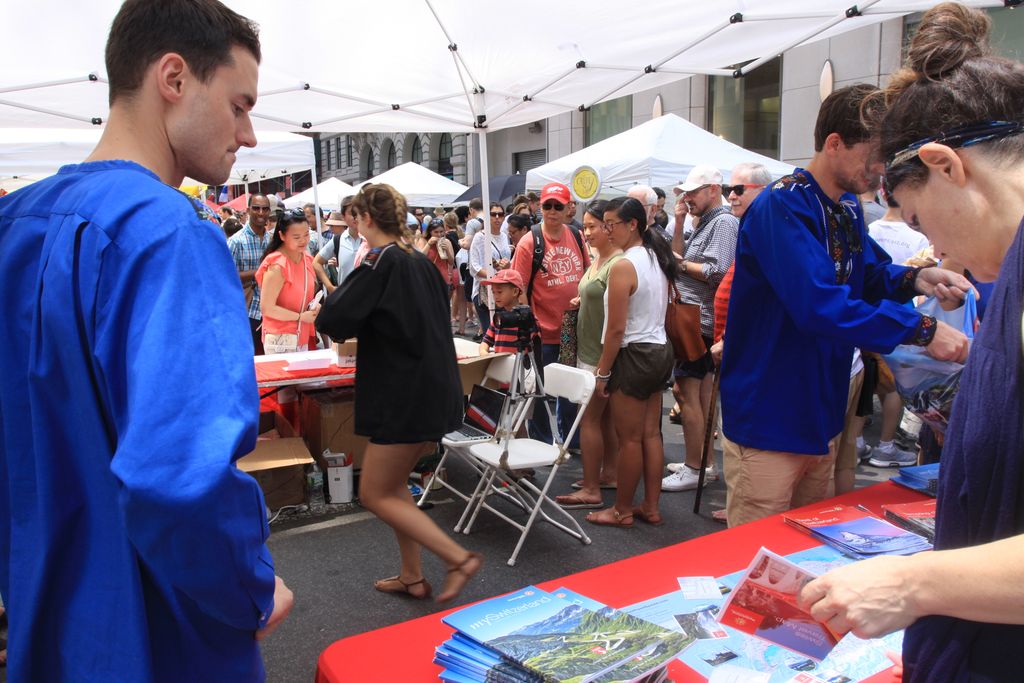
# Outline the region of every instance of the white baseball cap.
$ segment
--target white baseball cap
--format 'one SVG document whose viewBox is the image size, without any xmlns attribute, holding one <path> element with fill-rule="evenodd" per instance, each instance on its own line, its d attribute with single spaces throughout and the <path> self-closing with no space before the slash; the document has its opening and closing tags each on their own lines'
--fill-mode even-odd
<svg viewBox="0 0 1024 683">
<path fill-rule="evenodd" d="M 707 185 L 721 185 L 723 181 L 722 173 L 716 168 L 707 164 L 694 166 L 689 173 L 685 181 L 673 189 L 679 192 L 690 192 L 700 187 Z"/>
</svg>

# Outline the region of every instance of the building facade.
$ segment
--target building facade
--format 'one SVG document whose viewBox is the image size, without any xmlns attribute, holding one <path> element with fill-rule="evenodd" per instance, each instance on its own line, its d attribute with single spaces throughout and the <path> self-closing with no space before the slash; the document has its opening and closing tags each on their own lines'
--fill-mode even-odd
<svg viewBox="0 0 1024 683">
<path fill-rule="evenodd" d="M 659 88 L 604 102 L 584 112 L 572 111 L 527 125 L 488 133 L 488 164 L 490 176 L 522 173 L 647 121 L 660 113 L 673 113 L 747 149 L 796 165 L 806 164 L 813 154 L 813 130 L 823 87 L 839 88 L 857 83 L 883 84 L 902 62 L 905 46 L 920 20 L 920 15 L 909 15 L 794 48 L 742 78 L 696 76 Z M 463 134 L 371 134 L 322 134 L 320 140 L 321 176 L 335 176 L 349 183 L 362 181 L 407 161 L 414 161 L 466 185 L 478 182 L 479 154 L 476 136 Z M 1018 61 L 1024 60 L 1024 11 L 1002 8 L 988 10 L 993 20 L 992 44 L 999 53 Z"/>
</svg>

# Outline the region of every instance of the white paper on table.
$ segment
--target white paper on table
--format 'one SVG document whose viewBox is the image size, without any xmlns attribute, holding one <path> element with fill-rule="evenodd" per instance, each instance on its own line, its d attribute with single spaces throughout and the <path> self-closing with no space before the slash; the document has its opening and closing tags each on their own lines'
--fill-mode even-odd
<svg viewBox="0 0 1024 683">
<path fill-rule="evenodd" d="M 685 599 L 699 599 L 716 600 L 722 598 L 722 593 L 715 578 L 699 576 L 701 577 L 678 577 L 678 581 L 682 594 Z"/>
<path fill-rule="evenodd" d="M 708 680 L 709 683 L 768 683 L 771 678 L 771 672 L 761 672 L 726 663 L 718 666 L 713 670 L 712 674 Z"/>
<path fill-rule="evenodd" d="M 337 355 L 333 349 L 326 349 L 322 350 L 300 352 L 285 354 L 277 354 L 280 356 L 287 356 L 288 364 L 285 369 L 290 372 L 302 370 L 325 369 L 337 361 Z"/>
</svg>

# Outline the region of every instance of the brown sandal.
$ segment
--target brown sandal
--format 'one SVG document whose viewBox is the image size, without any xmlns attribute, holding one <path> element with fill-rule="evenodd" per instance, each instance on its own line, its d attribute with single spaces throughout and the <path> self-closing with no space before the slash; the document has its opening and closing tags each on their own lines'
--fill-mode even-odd
<svg viewBox="0 0 1024 683">
<path fill-rule="evenodd" d="M 432 594 L 432 588 L 425 578 L 409 583 L 402 581 L 399 576 L 387 578 L 375 581 L 374 587 L 377 591 L 385 593 L 403 595 L 418 600 L 428 599 Z M 416 586 L 423 586 L 423 592 L 420 594 L 413 593 L 411 589 Z M 386 584 L 392 584 L 390 587 Z"/>
<path fill-rule="evenodd" d="M 600 511 L 588 514 L 585 518 L 587 522 L 597 525 L 608 526 L 623 528 L 633 528 L 634 524 L 633 517 L 635 516 L 631 513 L 622 515 L 613 507 Z M 612 514 L 614 519 L 608 519 L 597 516 L 609 509 Z"/>
<path fill-rule="evenodd" d="M 634 517 L 652 526 L 660 526 L 664 524 L 664 521 L 660 513 L 649 514 L 640 507 L 634 507 L 632 512 Z"/>
<path fill-rule="evenodd" d="M 470 552 L 467 558 L 457 565 L 448 569 L 443 592 L 436 597 L 436 603 L 446 603 L 454 600 L 465 586 L 482 567 L 484 558 L 480 553 Z"/>
</svg>

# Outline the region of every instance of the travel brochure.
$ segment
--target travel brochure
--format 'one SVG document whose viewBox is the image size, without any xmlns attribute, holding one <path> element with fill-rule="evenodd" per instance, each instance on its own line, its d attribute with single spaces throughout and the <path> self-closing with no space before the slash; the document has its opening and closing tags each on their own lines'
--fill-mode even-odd
<svg viewBox="0 0 1024 683">
<path fill-rule="evenodd" d="M 899 504 L 883 505 L 882 509 L 886 519 L 903 528 L 923 536 L 930 542 L 934 544 L 935 529 L 936 499 Z"/>
<path fill-rule="evenodd" d="M 446 616 L 442 620 L 463 636 L 492 651 L 506 663 L 514 663 L 521 672 L 497 671 L 503 667 L 463 664 L 462 658 L 446 642 L 436 651 L 435 662 L 446 668 L 442 680 L 496 680 L 492 674 L 517 677 L 526 672 L 545 681 L 575 683 L 623 683 L 643 680 L 678 656 L 693 639 L 689 636 L 670 630 L 596 603 L 589 603 L 595 610 L 582 605 L 582 596 L 552 594 L 531 586 L 518 592 L 485 601 Z"/>
<path fill-rule="evenodd" d="M 924 537 L 896 526 L 873 515 L 865 509 L 843 505 L 833 505 L 807 513 L 784 513 L 783 518 L 789 524 L 810 534 L 854 559 L 865 559 L 883 554 L 906 555 L 932 549 L 931 545 Z"/>
<path fill-rule="evenodd" d="M 938 463 L 901 468 L 898 474 L 891 479 L 892 482 L 933 497 L 937 496 L 937 489 L 940 467 Z"/>
<path fill-rule="evenodd" d="M 866 679 L 892 666 L 887 653 L 902 650 L 902 632 L 871 640 L 836 634 L 798 607 L 797 596 L 805 583 L 834 568 L 850 563 L 854 554 L 825 545 L 783 557 L 762 547 L 745 570 L 722 577 L 694 576 L 678 578 L 679 590 L 617 610 L 563 587 L 549 593 L 532 586 L 512 594 L 488 600 L 445 616 L 443 621 L 457 631 L 436 649 L 434 662 L 443 667 L 440 679 L 449 682 L 543 683 L 560 681 L 607 683 L 661 683 L 668 675 L 668 663 L 677 658 L 710 681 L 725 683 L 849 683 Z M 865 512 L 852 508 L 800 517 L 808 524 L 840 516 L 839 525 L 855 522 L 862 526 Z M 882 553 L 905 554 L 908 546 L 884 542 Z"/>
</svg>

